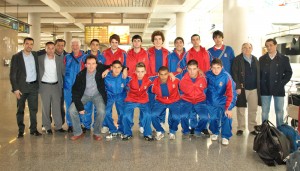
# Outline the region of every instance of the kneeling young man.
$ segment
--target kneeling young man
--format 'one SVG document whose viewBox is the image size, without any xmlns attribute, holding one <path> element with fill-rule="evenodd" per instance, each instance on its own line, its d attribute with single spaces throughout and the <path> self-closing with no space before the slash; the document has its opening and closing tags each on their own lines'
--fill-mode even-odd
<svg viewBox="0 0 300 171">
<path fill-rule="evenodd" d="M 72 103 L 69 110 L 71 117 L 73 125 L 73 132 L 74 136 L 71 137 L 71 140 L 76 140 L 82 138 L 84 135 L 81 128 L 79 115 L 85 114 L 84 105 L 88 102 L 92 101 L 97 110 L 97 115 L 96 119 L 94 123 L 94 133 L 93 138 L 98 141 L 102 139 L 100 135 L 100 128 L 101 128 L 105 113 L 105 106 L 107 99 L 105 89 L 104 80 L 102 77 L 102 73 L 110 67 L 102 64 L 97 64 L 97 57 L 91 55 L 87 56 L 85 63 L 86 68 L 77 74 L 75 82 L 72 88 Z"/>
<path fill-rule="evenodd" d="M 221 128 L 222 145 L 229 145 L 229 140 L 232 135 L 232 109 L 234 108 L 236 100 L 235 84 L 229 73 L 224 70 L 221 59 L 215 58 L 211 64 L 211 70 L 206 73 L 208 85 L 207 91 L 206 96 L 207 94 L 207 106 L 210 117 L 211 122 L 210 123 L 210 129 L 213 134 L 211 138 L 213 141 L 217 140 Z"/>
<path fill-rule="evenodd" d="M 151 117 L 150 113 L 151 113 L 147 91 L 149 87 L 152 83 L 148 76 L 146 74 L 146 68 L 144 63 L 140 62 L 136 64 L 136 70 L 135 72 L 130 79 L 129 83 L 128 84 L 128 91 L 127 96 L 125 100 L 125 106 L 124 113 L 122 121 L 123 121 L 124 133 L 122 140 L 128 140 L 132 138 L 132 127 L 134 123 L 133 122 L 134 108 L 138 107 L 143 114 L 143 121 L 144 130 L 143 135 L 144 133 L 144 139 L 148 141 L 152 141 L 153 140 L 152 136 L 151 123 Z"/>
<path fill-rule="evenodd" d="M 155 100 L 151 110 L 152 120 L 153 125 L 157 132 L 156 137 L 157 140 L 163 139 L 165 130 L 163 128 L 161 124 L 161 119 L 160 119 L 166 109 L 169 108 L 169 128 L 170 132 L 169 137 L 171 139 L 175 139 L 175 135 L 177 130 L 178 130 L 178 125 L 180 122 L 180 102 L 179 87 L 178 89 L 179 83 L 179 79 L 175 79 L 173 82 L 169 75 L 169 71 L 167 67 L 163 66 L 159 68 L 158 73 L 158 78 L 156 78 L 153 82 L 152 89 L 152 93 L 156 94 L 155 95 Z"/>
</svg>

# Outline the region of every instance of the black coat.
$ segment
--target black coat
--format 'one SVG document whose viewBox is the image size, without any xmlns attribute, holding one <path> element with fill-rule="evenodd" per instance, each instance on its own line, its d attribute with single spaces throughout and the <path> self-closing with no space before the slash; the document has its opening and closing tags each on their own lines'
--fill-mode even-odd
<svg viewBox="0 0 300 171">
<path fill-rule="evenodd" d="M 247 103 L 244 86 L 241 85 L 245 85 L 245 66 L 243 54 L 239 54 L 241 55 L 236 56 L 234 60 L 231 68 L 232 70 L 232 77 L 236 84 L 236 89 L 241 89 L 241 94 L 237 96 L 237 100 L 236 105 L 238 107 L 247 107 Z M 256 57 L 254 56 L 252 56 L 252 61 L 253 59 L 257 69 L 257 81 L 256 79 L 257 85 L 257 91 L 258 101 L 258 105 L 261 106 L 260 86 L 260 70 L 259 63 Z"/>
<path fill-rule="evenodd" d="M 81 98 L 83 97 L 86 86 L 86 80 L 87 68 L 85 68 L 77 74 L 75 82 L 72 88 L 72 102 L 74 102 L 76 107 L 78 111 L 80 111 L 84 110 L 84 106 L 82 102 L 81 103 Z M 97 88 L 103 99 L 106 105 L 107 100 L 107 96 L 106 95 L 104 79 L 102 78 L 102 74 L 105 70 L 109 68 L 110 66 L 98 63 L 98 65 L 96 69 L 95 80 L 96 80 Z"/>
<path fill-rule="evenodd" d="M 260 75 L 261 79 L 260 83 L 261 87 L 261 95 L 270 96 L 270 95 L 277 96 L 285 96 L 285 91 L 284 86 L 289 82 L 293 72 L 288 57 L 283 55 L 278 52 L 277 53 L 273 60 L 271 60 L 268 54 L 269 53 L 267 53 L 261 57 L 260 57 L 259 61 L 260 65 Z"/>
</svg>

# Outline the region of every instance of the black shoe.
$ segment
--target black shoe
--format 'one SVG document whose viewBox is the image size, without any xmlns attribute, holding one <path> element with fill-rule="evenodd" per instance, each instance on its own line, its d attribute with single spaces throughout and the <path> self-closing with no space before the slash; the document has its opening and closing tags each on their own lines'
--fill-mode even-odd
<svg viewBox="0 0 300 171">
<path fill-rule="evenodd" d="M 205 129 L 200 133 L 204 134 L 205 137 L 209 138 L 210 136 L 208 129 Z"/>
<path fill-rule="evenodd" d="M 46 130 L 46 134 L 53 134 L 52 130 L 50 129 L 48 130 Z"/>
<path fill-rule="evenodd" d="M 68 133 L 72 133 L 73 132 L 73 128 L 74 127 L 70 126 L 68 128 Z"/>
<path fill-rule="evenodd" d="M 38 136 L 43 135 L 37 131 L 33 132 L 32 132 L 29 134 L 36 136 Z"/>
<path fill-rule="evenodd" d="M 17 136 L 17 138 L 23 138 L 24 137 L 24 133 L 20 132 L 19 132 Z"/>
<path fill-rule="evenodd" d="M 190 135 L 194 135 L 195 129 L 196 128 L 191 128 L 190 131 Z"/>
<path fill-rule="evenodd" d="M 242 130 L 238 130 L 236 133 L 237 136 L 239 136 L 243 135 L 243 131 Z"/>
<path fill-rule="evenodd" d="M 259 133 L 254 130 L 255 131 L 252 131 L 249 133 L 255 136 L 259 134 Z"/>
<path fill-rule="evenodd" d="M 261 132 L 261 125 L 258 125 L 254 126 L 255 131 L 260 132 Z"/>
<path fill-rule="evenodd" d="M 155 139 L 151 136 L 144 136 L 144 139 L 147 141 L 153 141 Z"/>
<path fill-rule="evenodd" d="M 55 131 L 58 132 L 63 133 L 68 132 L 62 128 Z"/>
<path fill-rule="evenodd" d="M 124 135 L 122 138 L 123 141 L 126 141 L 132 138 L 132 136 L 130 136 Z"/>
</svg>

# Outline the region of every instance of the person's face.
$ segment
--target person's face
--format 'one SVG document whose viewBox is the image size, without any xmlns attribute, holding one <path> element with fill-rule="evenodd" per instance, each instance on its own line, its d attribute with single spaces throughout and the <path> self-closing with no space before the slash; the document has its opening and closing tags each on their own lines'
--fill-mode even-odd
<svg viewBox="0 0 300 171">
<path fill-rule="evenodd" d="M 265 45 L 267 49 L 268 53 L 275 53 L 276 51 L 277 45 L 273 45 L 275 44 L 271 41 L 270 42 L 266 42 Z"/>
<path fill-rule="evenodd" d="M 191 39 L 191 41 L 193 45 L 193 47 L 199 47 L 200 45 L 200 37 L 198 36 L 193 36 Z"/>
<path fill-rule="evenodd" d="M 86 67 L 88 72 L 91 73 L 95 71 L 97 66 L 96 60 L 92 58 L 93 59 L 88 59 L 86 62 Z"/>
<path fill-rule="evenodd" d="M 112 39 L 110 43 L 112 51 L 113 50 L 117 50 L 118 48 L 119 42 L 117 40 L 113 39 Z"/>
<path fill-rule="evenodd" d="M 137 67 L 135 72 L 136 72 L 138 79 L 138 80 L 142 80 L 146 73 L 146 69 L 143 67 Z"/>
<path fill-rule="evenodd" d="M 132 44 L 133 44 L 133 48 L 140 48 L 142 43 L 140 39 L 133 39 Z"/>
<path fill-rule="evenodd" d="M 24 51 L 29 52 L 31 52 L 33 47 L 34 42 L 31 40 L 26 40 L 23 45 L 24 49 Z"/>
<path fill-rule="evenodd" d="M 218 35 L 219 36 L 217 36 L 214 38 L 213 39 L 215 43 L 215 45 L 219 45 L 219 46 L 223 44 L 223 38 L 222 37 Z"/>
<path fill-rule="evenodd" d="M 244 44 L 242 47 L 242 52 L 244 56 L 251 56 L 252 50 L 253 50 L 251 45 L 247 43 L 248 44 Z"/>
<path fill-rule="evenodd" d="M 219 75 L 223 67 L 217 64 L 213 64 L 215 65 L 212 65 L 211 69 L 214 75 Z"/>
<path fill-rule="evenodd" d="M 122 66 L 119 64 L 113 64 L 115 65 L 111 66 L 111 68 L 113 76 L 115 76 L 115 77 L 119 75 L 120 74 L 122 70 Z"/>
<path fill-rule="evenodd" d="M 54 56 L 55 48 L 56 47 L 52 44 L 48 44 L 45 49 L 48 56 Z"/>
<path fill-rule="evenodd" d="M 198 75 L 198 66 L 196 65 L 190 65 L 187 67 L 189 75 L 191 78 L 196 78 Z"/>
<path fill-rule="evenodd" d="M 75 41 L 74 43 L 73 41 L 71 47 L 73 52 L 79 52 L 80 50 L 79 42 Z"/>
<path fill-rule="evenodd" d="M 154 35 L 154 43 L 153 41 L 154 46 L 160 48 L 161 47 L 163 43 L 162 38 L 160 35 L 156 35 L 155 37 Z"/>
<path fill-rule="evenodd" d="M 90 44 L 91 51 L 96 52 L 99 50 L 99 46 L 100 46 L 98 42 L 94 41 Z"/>
<path fill-rule="evenodd" d="M 176 50 L 181 51 L 183 50 L 184 42 L 183 44 L 182 40 L 178 39 L 179 40 L 176 40 L 174 45 L 175 45 Z"/>
<path fill-rule="evenodd" d="M 57 42 L 57 44 L 55 46 L 55 50 L 58 54 L 62 54 L 64 50 L 65 44 L 64 42 Z"/>
<path fill-rule="evenodd" d="M 159 71 L 158 75 L 160 79 L 160 80 L 162 83 L 166 83 L 168 78 L 169 72 L 166 70 L 162 71 Z"/>
</svg>

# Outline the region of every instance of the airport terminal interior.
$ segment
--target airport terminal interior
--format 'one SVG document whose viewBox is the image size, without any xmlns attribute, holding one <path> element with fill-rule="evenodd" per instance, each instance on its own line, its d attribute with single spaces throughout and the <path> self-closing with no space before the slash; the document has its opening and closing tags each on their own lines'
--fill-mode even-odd
<svg viewBox="0 0 300 171">
<path fill-rule="evenodd" d="M 85 51 L 89 49 L 89 42 L 94 38 L 98 38 L 101 44 L 100 51 L 109 47 L 108 37 L 113 33 L 121 35 L 120 48 L 128 51 L 131 47 L 131 37 L 137 34 L 143 37 L 143 47 L 146 49 L 152 46 L 151 37 L 152 31 L 161 30 L 165 36 L 164 47 L 170 51 L 174 49 L 174 40 L 178 35 L 184 38 L 186 51 L 192 47 L 191 34 L 199 34 L 201 38 L 201 45 L 207 49 L 215 45 L 211 34 L 216 30 L 222 30 L 224 34 L 224 44 L 232 46 L 236 55 L 241 54 L 241 47 L 244 42 L 250 42 L 253 46 L 253 53 L 257 58 L 265 54 L 264 42 L 269 38 L 275 38 L 278 43 L 277 50 L 289 57 L 293 71 L 292 82 L 287 83 L 286 90 L 291 86 L 291 91 L 296 91 L 295 82 L 300 81 L 300 38 L 300 22 L 299 18 L 300 6 L 300 1 L 296 0 L 138 0 L 0 0 L 0 46 L 2 63 L 0 63 L 0 110 L 0 170 L 162 170 L 205 170 L 216 171 L 220 170 L 249 171 L 281 171 L 286 170 L 286 165 L 278 165 L 274 167 L 267 167 L 253 149 L 253 142 L 255 137 L 246 130 L 242 136 L 236 136 L 237 127 L 236 108 L 233 109 L 232 136 L 227 146 L 221 144 L 221 140 L 213 141 L 209 138 L 191 136 L 183 138 L 180 125 L 175 140 L 168 140 L 168 123 L 164 125 L 166 132 L 165 138 L 159 141 L 147 142 L 139 131 L 138 123 L 139 111 L 135 109 L 133 132 L 133 138 L 127 141 L 122 141 L 120 137 L 110 140 L 105 139 L 106 134 L 102 134 L 103 141 L 94 141 L 92 131 L 87 131 L 82 139 L 75 141 L 69 140 L 73 133 L 65 133 L 55 132 L 51 135 L 46 134 L 42 129 L 42 113 L 40 96 L 37 117 L 37 129 L 44 135 L 38 136 L 30 135 L 29 126 L 30 124 L 28 106 L 25 107 L 25 133 L 23 138 L 17 138 L 18 132 L 18 126 L 16 120 L 17 103 L 16 96 L 10 91 L 12 90 L 9 78 L 11 56 L 23 49 L 23 39 L 30 36 L 35 40 L 33 50 L 37 51 L 45 48 L 45 43 L 60 38 L 66 40 L 65 51 L 71 52 L 71 38 L 77 38 L 82 42 L 81 49 Z M 270 121 L 276 124 L 274 107 L 271 105 Z M 261 124 L 261 108 L 258 106 L 257 121 Z M 116 125 L 117 121 L 116 109 L 112 113 Z M 67 130 L 68 126 L 64 123 L 63 128 Z M 285 99 L 285 108 L 288 103 Z"/>
</svg>

